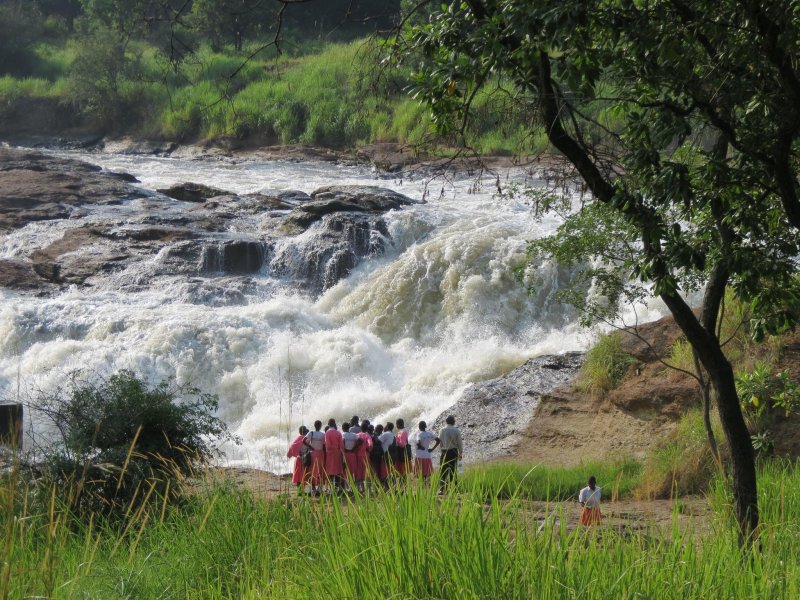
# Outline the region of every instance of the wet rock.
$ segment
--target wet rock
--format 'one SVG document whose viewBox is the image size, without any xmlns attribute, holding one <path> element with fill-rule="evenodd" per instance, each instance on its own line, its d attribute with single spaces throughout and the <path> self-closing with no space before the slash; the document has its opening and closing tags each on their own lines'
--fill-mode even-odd
<svg viewBox="0 0 800 600">
<path fill-rule="evenodd" d="M 312 224 L 318 221 L 327 215 L 342 212 L 354 212 L 380 214 L 414 204 L 421 203 L 395 191 L 384 188 L 373 186 L 341 185 L 323 187 L 311 193 L 311 200 L 299 206 L 289 214 L 285 223 L 287 230 L 295 230 L 304 231 Z"/>
<path fill-rule="evenodd" d="M 131 174 L 124 172 L 104 171 L 110 177 L 124 182 L 133 183 L 137 183 L 141 181 Z"/>
<path fill-rule="evenodd" d="M 293 239 L 291 243 L 284 243 L 279 246 L 270 264 L 270 272 L 276 276 L 297 281 L 301 286 L 315 293 L 320 293 L 328 289 L 350 273 L 363 259 L 383 253 L 389 240 L 388 228 L 382 218 L 368 215 L 352 213 L 337 213 L 327 215 L 317 222 L 303 235 Z"/>
<path fill-rule="evenodd" d="M 129 258 L 129 254 L 108 241 L 99 230 L 89 228 L 68 229 L 61 238 L 44 248 L 34 251 L 31 255 L 32 268 L 40 277 L 53 283 L 76 284 L 84 283 L 88 278 L 101 273 L 107 273 L 119 268 L 122 262 Z"/>
<path fill-rule="evenodd" d="M 186 183 L 176 184 L 168 188 L 157 189 L 158 192 L 177 200 L 189 202 L 205 202 L 206 200 L 217 196 L 230 195 L 227 191 L 197 183 L 187 182 Z"/>
<path fill-rule="evenodd" d="M 39 291 L 46 287 L 45 283 L 41 281 L 38 275 L 34 270 L 32 265 L 28 262 L 16 260 L 0 260 L 0 287 L 17 290 L 26 291 Z"/>
<path fill-rule="evenodd" d="M 0 148 L 0 230 L 16 229 L 35 221 L 69 218 L 78 207 L 91 204 L 118 204 L 122 201 L 145 196 L 144 192 L 125 182 L 102 173 L 99 167 L 78 161 L 57 158 L 36 152 L 9 148 Z"/>
<path fill-rule="evenodd" d="M 201 258 L 201 272 L 206 274 L 215 273 L 238 274 L 253 274 L 259 272 L 264 266 L 270 248 L 267 243 L 257 240 L 231 240 L 203 247 Z"/>
<path fill-rule="evenodd" d="M 144 242 L 151 242 L 155 241 L 165 243 L 181 240 L 194 239 L 198 237 L 199 233 L 191 229 L 178 227 L 164 226 L 145 226 L 147 225 L 121 228 L 110 233 L 109 235 L 116 238 Z"/>
<path fill-rule="evenodd" d="M 573 381 L 583 361 L 583 353 L 573 352 L 560 355 L 548 355 L 531 359 L 504 376 L 488 381 L 473 384 L 466 389 L 459 400 L 436 419 L 432 431 L 437 432 L 444 426 L 447 415 L 454 415 L 463 437 L 465 462 L 479 462 L 508 455 L 518 442 L 522 433 L 526 431 L 541 399 L 558 387 Z"/>
</svg>

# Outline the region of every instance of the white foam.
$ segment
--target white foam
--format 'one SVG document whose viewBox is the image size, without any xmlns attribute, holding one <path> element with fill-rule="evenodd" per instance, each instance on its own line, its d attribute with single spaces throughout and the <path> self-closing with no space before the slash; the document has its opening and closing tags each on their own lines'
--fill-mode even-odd
<svg viewBox="0 0 800 600">
<path fill-rule="evenodd" d="M 570 273 L 546 262 L 533 268 L 542 283 L 532 295 L 513 275 L 511 268 L 525 261 L 526 241 L 555 227 L 555 220 L 533 223 L 525 206 L 494 198 L 490 189 L 468 194 L 472 179 L 443 184 L 443 192 L 427 203 L 388 215 L 393 244 L 384 258 L 368 261 L 316 301 L 286 288 L 266 299 L 253 295 L 246 306 L 218 307 L 190 303 L 177 291 L 183 279 L 165 280 L 139 294 L 115 291 L 127 277 L 147 281 L 146 267 L 109 277 L 104 288 L 71 290 L 53 298 L 36 298 L 3 292 L 0 314 L 0 389 L 7 398 L 22 392 L 56 388 L 70 369 L 82 368 L 101 375 L 128 368 L 155 382 L 168 377 L 220 396 L 219 414 L 244 441 L 241 447 L 226 447 L 229 462 L 283 470 L 285 445 L 299 424 L 332 417 L 339 419 L 355 414 L 375 420 L 432 418 L 454 401 L 468 383 L 500 376 L 533 355 L 579 349 L 588 341 L 572 311 L 554 301 L 554 293 L 569 282 Z M 91 154 L 78 156 L 108 168 L 132 172 L 150 189 L 190 180 L 241 193 L 266 189 L 298 189 L 308 192 L 324 184 L 341 183 L 378 184 L 420 198 L 427 182 L 380 180 L 363 168 L 310 163 L 235 163 Z M 57 237 L 58 225 L 49 225 L 0 237 L 0 256 L 22 256 L 26 235 Z"/>
</svg>

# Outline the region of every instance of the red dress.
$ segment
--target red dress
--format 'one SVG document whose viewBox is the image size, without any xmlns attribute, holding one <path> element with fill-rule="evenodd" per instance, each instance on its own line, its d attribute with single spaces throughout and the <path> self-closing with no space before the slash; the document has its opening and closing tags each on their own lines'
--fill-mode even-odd
<svg viewBox="0 0 800 600">
<path fill-rule="evenodd" d="M 394 462 L 394 465 L 398 475 L 405 475 L 409 469 L 409 465 L 406 458 L 405 449 L 408 443 L 409 437 L 408 433 L 405 429 L 398 431 L 395 437 L 396 445 L 403 449 L 403 454 L 401 459 Z"/>
<path fill-rule="evenodd" d="M 325 452 L 325 472 L 328 477 L 337 476 L 344 477 L 343 462 L 343 441 L 342 434 L 337 429 L 331 428 L 324 434 Z"/>
<path fill-rule="evenodd" d="M 311 454 L 311 463 L 310 470 L 312 485 L 318 487 L 325 473 L 324 446 L 324 438 L 322 432 L 314 431 L 305 436 L 304 441 L 312 447 Z"/>
<path fill-rule="evenodd" d="M 291 443 L 287 452 L 287 458 L 295 458 L 292 483 L 298 485 L 306 482 L 310 475 L 309 470 L 302 465 L 301 451 L 303 448 L 304 435 L 298 435 L 298 437 Z"/>
<path fill-rule="evenodd" d="M 367 478 L 369 461 L 368 458 L 372 445 L 372 440 L 370 435 L 365 432 L 359 432 L 358 437 L 363 440 L 363 442 L 356 452 L 356 466 L 354 474 L 355 481 L 363 481 Z"/>
</svg>

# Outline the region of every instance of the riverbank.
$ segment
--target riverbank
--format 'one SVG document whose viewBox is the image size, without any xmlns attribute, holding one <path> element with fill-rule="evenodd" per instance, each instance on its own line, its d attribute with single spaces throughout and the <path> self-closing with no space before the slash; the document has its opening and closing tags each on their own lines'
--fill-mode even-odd
<svg viewBox="0 0 800 600">
<path fill-rule="evenodd" d="M 221 159 L 233 161 L 303 161 L 370 165 L 377 172 L 387 177 L 451 175 L 455 173 L 477 173 L 483 170 L 505 170 L 513 168 L 527 169 L 540 173 L 546 179 L 568 179 L 574 168 L 558 154 L 546 152 L 516 156 L 504 155 L 481 155 L 462 149 L 439 148 L 435 155 L 428 146 L 393 142 L 365 143 L 346 149 L 299 144 L 266 145 L 257 139 L 226 139 L 210 141 L 174 141 L 152 140 L 129 137 L 110 138 L 90 132 L 74 131 L 55 136 L 35 133 L 0 134 L 0 143 L 18 147 L 48 150 L 82 150 L 90 152 L 104 152 L 132 156 L 151 156 L 190 159 Z"/>
</svg>

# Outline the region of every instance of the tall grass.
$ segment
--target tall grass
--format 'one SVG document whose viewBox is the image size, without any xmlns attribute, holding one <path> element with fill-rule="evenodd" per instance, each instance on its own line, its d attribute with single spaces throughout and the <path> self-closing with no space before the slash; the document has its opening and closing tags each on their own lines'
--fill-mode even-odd
<svg viewBox="0 0 800 600">
<path fill-rule="evenodd" d="M 102 598 L 316 598 L 332 594 L 344 598 L 796 598 L 800 593 L 800 500 L 794 492 L 800 485 L 800 468 L 795 464 L 770 463 L 761 467 L 762 550 L 749 552 L 738 549 L 733 523 L 729 521 L 729 487 L 721 480 L 712 489 L 711 500 L 715 510 L 711 535 L 676 527 L 668 531 L 573 530 L 566 523 L 575 516 L 556 511 L 547 519 L 534 518 L 517 494 L 507 498 L 487 497 L 488 479 L 479 484 L 464 480 L 455 492 L 440 498 L 431 487 L 417 487 L 356 501 L 345 498 L 261 501 L 230 487 L 214 487 L 164 511 L 156 498 L 150 509 L 130 515 L 123 525 L 75 519 L 60 511 L 55 495 L 26 500 L 34 490 L 12 492 L 6 480 L 0 522 L 3 569 L 0 584 L 9 597 Z"/>
<path fill-rule="evenodd" d="M 537 465 L 527 465 L 511 463 L 502 463 L 474 467 L 467 472 L 463 481 L 473 493 L 477 493 L 487 499 L 497 498 L 554 501 L 576 498 L 577 491 L 584 487 L 590 475 L 594 475 L 606 498 L 629 497 L 641 474 L 641 463 L 631 460 L 616 463 L 602 462 L 588 462 L 574 467 L 554 468 Z"/>
<path fill-rule="evenodd" d="M 615 331 L 600 337 L 592 348 L 586 353 L 586 357 L 580 371 L 576 385 L 578 389 L 600 395 L 617 387 L 631 365 L 636 364 L 637 360 L 632 356 L 624 352 L 621 345 L 621 332 Z"/>
<path fill-rule="evenodd" d="M 694 494 L 705 493 L 719 468 L 711 452 L 703 419 L 702 410 L 691 410 L 682 417 L 677 427 L 661 444 L 651 451 L 643 466 L 642 473 L 633 490 L 636 497 L 647 499 L 660 498 L 671 498 Z M 717 440 L 724 440 L 718 418 L 715 415 L 712 419 L 712 426 Z"/>
</svg>

